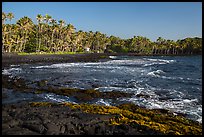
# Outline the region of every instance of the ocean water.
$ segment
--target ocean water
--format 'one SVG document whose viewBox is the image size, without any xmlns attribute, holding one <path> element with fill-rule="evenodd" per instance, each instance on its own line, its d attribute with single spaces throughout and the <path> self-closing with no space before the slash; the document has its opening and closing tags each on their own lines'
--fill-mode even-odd
<svg viewBox="0 0 204 137">
<path fill-rule="evenodd" d="M 110 106 L 129 102 L 151 109 L 158 108 L 168 109 L 172 112 L 184 113 L 189 118 L 202 123 L 202 56 L 109 56 L 110 60 L 98 62 L 80 63 L 71 63 L 49 64 L 36 64 L 12 65 L 11 68 L 2 70 L 2 74 L 21 77 L 26 79 L 31 83 L 34 81 L 48 80 L 48 84 L 58 87 L 67 87 L 85 89 L 96 89 L 101 92 L 108 91 L 108 92 L 115 91 L 120 91 L 135 94 L 129 98 L 119 98 L 115 100 L 109 99 L 98 99 L 88 103 L 104 105 Z M 19 92 L 15 100 L 30 101 L 41 100 L 55 102 L 68 102 L 79 103 L 74 98 L 48 93 L 50 94 L 45 93 L 34 95 L 19 95 Z M 3 103 L 9 103 L 8 99 L 3 101 Z M 14 97 L 18 93 L 10 94 Z M 139 94 L 145 96 L 136 96 Z M 32 86 L 36 86 L 31 84 L 30 84 Z M 11 98 L 11 102 L 13 103 Z"/>
</svg>

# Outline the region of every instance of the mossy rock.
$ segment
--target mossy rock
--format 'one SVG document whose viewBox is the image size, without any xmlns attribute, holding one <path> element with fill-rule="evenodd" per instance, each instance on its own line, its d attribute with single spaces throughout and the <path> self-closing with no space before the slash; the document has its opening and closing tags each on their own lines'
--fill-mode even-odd
<svg viewBox="0 0 204 137">
<path fill-rule="evenodd" d="M 10 77 L 6 75 L 2 75 L 2 86 L 3 88 L 12 89 L 16 91 L 25 92 L 32 92 L 33 90 L 33 89 L 27 86 L 26 81 L 25 79 L 17 77 Z"/>
<path fill-rule="evenodd" d="M 132 104 L 124 104 L 117 106 L 104 106 L 85 104 L 60 103 L 56 105 L 71 107 L 69 108 L 74 109 L 79 109 L 87 113 L 97 114 L 112 115 L 114 116 L 109 120 L 110 125 L 115 125 L 128 124 L 132 126 L 140 125 L 141 126 L 146 127 L 155 131 L 157 131 L 161 132 L 165 134 L 182 135 L 192 135 L 190 134 L 197 135 L 201 135 L 202 133 L 202 125 L 198 123 L 180 116 L 175 116 L 159 113 L 156 112 L 156 111 L 138 107 L 139 106 L 135 106 Z M 32 104 L 31 102 L 31 106 L 41 106 L 45 105 L 46 106 L 51 106 L 54 104 L 39 102 L 41 103 L 36 103 Z"/>
<path fill-rule="evenodd" d="M 41 94 L 45 91 L 40 90 L 37 90 L 33 93 L 37 94 Z"/>
<path fill-rule="evenodd" d="M 37 84 L 39 87 L 43 87 L 46 86 L 48 81 L 46 80 L 40 80 L 42 81 L 38 81 Z"/>
<path fill-rule="evenodd" d="M 89 89 L 86 90 L 73 88 L 63 88 L 65 87 L 57 88 L 49 87 L 46 89 L 40 89 L 41 91 L 54 93 L 59 95 L 70 96 L 71 96 L 77 99 L 78 101 L 83 102 L 87 102 L 98 98 L 111 99 L 116 99 L 122 97 L 130 97 L 134 94 L 121 92 L 120 91 L 104 92 L 100 92 L 99 90 Z"/>
</svg>

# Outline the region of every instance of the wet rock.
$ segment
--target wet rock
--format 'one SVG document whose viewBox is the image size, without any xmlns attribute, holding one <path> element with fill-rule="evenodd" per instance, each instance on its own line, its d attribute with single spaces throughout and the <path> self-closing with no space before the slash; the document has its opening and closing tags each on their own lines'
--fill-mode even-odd
<svg viewBox="0 0 204 137">
<path fill-rule="evenodd" d="M 174 112 L 176 115 L 186 117 L 187 115 L 188 114 L 178 112 Z"/>
<path fill-rule="evenodd" d="M 64 134 L 65 133 L 67 128 L 66 125 L 64 125 L 60 127 L 60 133 Z"/>
<path fill-rule="evenodd" d="M 92 127 L 92 125 L 84 127 L 84 134 L 87 135 L 94 135 L 95 133 L 95 129 L 96 128 Z"/>
<path fill-rule="evenodd" d="M 27 81 L 22 78 L 16 77 L 12 77 L 12 78 L 7 75 L 2 75 L 2 87 L 8 89 L 13 89 L 14 91 L 29 92 L 33 90 L 27 86 L 26 82 Z"/>
<path fill-rule="evenodd" d="M 25 128 L 22 129 L 21 127 L 16 127 L 14 128 L 9 128 L 6 130 L 4 130 L 2 131 L 2 135 L 41 135 L 38 133 Z"/>
<path fill-rule="evenodd" d="M 74 135 L 78 132 L 73 128 L 72 127 L 69 131 L 69 132 L 72 136 L 74 133 Z"/>
<path fill-rule="evenodd" d="M 37 84 L 39 87 L 43 87 L 46 86 L 48 81 L 46 80 L 40 80 L 42 81 L 38 81 Z"/>
<path fill-rule="evenodd" d="M 10 121 L 6 124 L 8 124 L 10 128 L 12 128 L 21 124 L 21 121 L 16 119 Z"/>
<path fill-rule="evenodd" d="M 93 98 L 91 95 L 83 93 L 79 93 L 76 95 L 72 97 L 74 97 L 80 102 L 87 102 L 92 100 Z"/>
<path fill-rule="evenodd" d="M 105 135 L 106 131 L 108 128 L 106 127 L 109 125 L 103 122 L 101 123 L 97 123 L 95 127 L 95 134 L 98 135 Z"/>
<path fill-rule="evenodd" d="M 8 98 L 7 94 L 2 92 L 2 99 Z"/>
<path fill-rule="evenodd" d="M 149 98 L 151 96 L 144 94 L 138 94 L 135 96 L 145 98 Z"/>
<path fill-rule="evenodd" d="M 101 94 L 102 98 L 116 99 L 122 97 L 130 97 L 134 94 L 130 93 L 127 93 L 118 91 L 113 91 L 109 92 L 102 92 L 102 96 Z"/>
<path fill-rule="evenodd" d="M 60 133 L 59 125 L 58 127 L 57 125 L 52 123 L 48 123 L 47 125 L 46 123 L 47 130 L 46 134 L 49 135 L 59 135 Z"/>
<path fill-rule="evenodd" d="M 34 131 L 41 134 L 45 134 L 47 130 L 43 124 L 37 124 L 39 123 L 34 124 L 29 122 L 24 122 L 22 125 L 23 128 L 26 128 L 32 131 Z"/>
<path fill-rule="evenodd" d="M 97 88 L 101 86 L 98 84 L 92 84 L 91 87 L 93 88 Z"/>
<path fill-rule="evenodd" d="M 165 109 L 154 109 L 155 111 L 161 113 L 166 114 L 170 112 L 169 110 Z"/>
<path fill-rule="evenodd" d="M 140 108 L 131 104 L 127 104 L 121 105 L 114 107 L 104 106 L 100 106 L 85 104 L 66 104 L 51 105 L 47 106 L 48 103 L 35 103 L 35 107 L 25 103 L 20 105 L 4 105 L 2 109 L 3 113 L 3 119 L 8 118 L 11 120 L 2 120 L 2 134 L 9 134 L 18 134 L 29 134 L 54 135 L 82 135 L 86 134 L 91 135 L 151 135 L 157 135 L 164 134 L 160 130 L 165 130 L 167 124 L 168 124 L 167 129 L 165 134 L 168 134 L 169 125 L 174 132 L 171 134 L 202 134 L 202 128 L 201 124 L 196 123 L 183 118 L 166 114 L 161 114 L 157 116 L 157 112 L 152 110 Z M 116 114 L 120 116 L 117 121 L 113 121 L 116 123 L 111 123 L 110 119 L 116 118 Z M 171 122 L 176 124 L 172 126 Z M 100 111 L 100 115 L 96 112 Z M 184 131 L 183 128 L 188 131 L 189 132 Z M 103 112 L 107 113 L 101 114 Z M 9 114 L 7 117 L 7 113 Z"/>
</svg>

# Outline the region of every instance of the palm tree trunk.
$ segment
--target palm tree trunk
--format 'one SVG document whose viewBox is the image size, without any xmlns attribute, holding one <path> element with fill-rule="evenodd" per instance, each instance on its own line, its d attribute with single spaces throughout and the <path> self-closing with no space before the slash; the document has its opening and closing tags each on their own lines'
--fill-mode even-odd
<svg viewBox="0 0 204 137">
<path fill-rule="evenodd" d="M 26 33 L 24 37 L 25 38 L 24 40 L 23 49 L 23 53 L 24 51 L 26 46 L 27 38 L 26 40 L 28 31 L 26 31 Z"/>
</svg>

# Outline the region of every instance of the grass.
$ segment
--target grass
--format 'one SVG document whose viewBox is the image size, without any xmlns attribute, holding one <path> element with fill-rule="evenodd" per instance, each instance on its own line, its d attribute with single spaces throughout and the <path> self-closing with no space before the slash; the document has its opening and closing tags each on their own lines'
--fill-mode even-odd
<svg viewBox="0 0 204 137">
<path fill-rule="evenodd" d="M 57 55 L 68 54 L 72 55 L 70 54 L 82 54 L 86 52 L 33 52 L 31 53 L 21 52 L 16 54 L 21 55 Z"/>
</svg>

